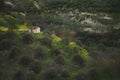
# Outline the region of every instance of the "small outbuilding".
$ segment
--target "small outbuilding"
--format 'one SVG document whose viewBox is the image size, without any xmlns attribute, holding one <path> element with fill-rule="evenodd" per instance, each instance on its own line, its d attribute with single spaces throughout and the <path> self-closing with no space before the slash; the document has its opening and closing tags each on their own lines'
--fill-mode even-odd
<svg viewBox="0 0 120 80">
<path fill-rule="evenodd" d="M 40 31 L 41 31 L 39 26 L 30 26 L 29 32 L 32 33 L 40 33 Z"/>
</svg>

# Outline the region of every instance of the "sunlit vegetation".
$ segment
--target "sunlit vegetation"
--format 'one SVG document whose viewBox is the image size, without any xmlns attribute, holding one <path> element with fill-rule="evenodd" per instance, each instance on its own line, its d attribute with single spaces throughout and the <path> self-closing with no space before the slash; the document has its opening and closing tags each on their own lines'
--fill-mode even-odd
<svg viewBox="0 0 120 80">
<path fill-rule="evenodd" d="M 120 80 L 120 35 L 120 10 L 119 12 L 120 4 L 120 0 L 62 0 L 1 0 L 0 3 L 0 63 L 0 80 Z"/>
</svg>

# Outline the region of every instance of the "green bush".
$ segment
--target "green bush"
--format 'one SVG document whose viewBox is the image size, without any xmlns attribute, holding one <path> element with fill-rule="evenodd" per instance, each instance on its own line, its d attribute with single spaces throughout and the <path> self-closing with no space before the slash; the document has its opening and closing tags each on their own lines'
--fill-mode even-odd
<svg viewBox="0 0 120 80">
<path fill-rule="evenodd" d="M 21 49 L 15 46 L 13 47 L 12 48 L 9 52 L 8 59 L 10 60 L 14 60 L 19 59 L 17 58 L 21 55 L 20 52 L 21 54 Z"/>
<path fill-rule="evenodd" d="M 2 31 L 0 31 L 0 42 L 3 38 L 4 40 L 4 35 Z"/>
<path fill-rule="evenodd" d="M 86 80 L 86 78 L 85 73 L 78 72 L 75 78 L 75 80 Z"/>
<path fill-rule="evenodd" d="M 63 53 L 60 51 L 61 50 L 57 48 L 52 50 L 52 55 L 57 56 L 58 56 Z"/>
<path fill-rule="evenodd" d="M 33 61 L 34 60 L 30 57 L 28 56 L 25 56 L 21 57 L 21 58 L 19 62 L 19 64 L 25 67 L 28 67 Z"/>
<path fill-rule="evenodd" d="M 12 47 L 13 46 L 17 45 L 16 44 L 15 40 L 9 39 L 3 39 L 0 43 L 0 50 L 10 50 Z"/>
<path fill-rule="evenodd" d="M 20 71 L 18 71 L 18 73 L 17 71 L 13 77 L 13 80 L 25 80 L 25 77 L 24 72 Z"/>
<path fill-rule="evenodd" d="M 91 78 L 93 80 L 97 78 L 98 74 L 96 70 L 94 69 L 90 69 L 92 70 L 89 70 L 87 74 L 90 80 Z"/>
<path fill-rule="evenodd" d="M 61 77 L 66 80 L 70 77 L 69 71 L 65 69 L 61 71 Z"/>
<path fill-rule="evenodd" d="M 57 63 L 51 62 L 53 63 L 50 62 L 47 66 L 47 67 L 42 70 L 41 74 L 42 80 L 68 80 L 68 79 L 70 76 L 69 71 L 63 67 L 60 68 L 59 65 L 55 64 Z"/>
<path fill-rule="evenodd" d="M 34 39 L 32 35 L 27 33 L 28 34 L 23 34 L 22 40 L 24 44 L 30 44 L 34 42 Z"/>
<path fill-rule="evenodd" d="M 61 65 L 59 66 L 64 65 L 65 65 L 65 60 L 63 56 L 62 55 L 58 55 L 60 56 L 57 56 L 55 60 L 56 64 Z"/>
<path fill-rule="evenodd" d="M 30 66 L 30 70 L 34 71 L 33 72 L 37 74 L 41 72 L 42 68 L 42 66 L 40 62 L 36 61 L 32 62 Z"/>
<path fill-rule="evenodd" d="M 51 68 L 44 70 L 42 73 L 42 80 L 59 80 L 58 72 L 57 69 L 53 68 Z"/>
<path fill-rule="evenodd" d="M 3 37 L 5 39 L 15 39 L 16 35 L 14 32 L 8 32 L 4 34 Z"/>
<path fill-rule="evenodd" d="M 0 80 L 2 80 L 2 73 L 3 75 L 2 69 L 0 69 Z"/>
<path fill-rule="evenodd" d="M 43 59 L 45 56 L 45 54 L 42 48 L 41 47 L 37 47 L 34 51 L 34 57 L 37 58 Z"/>
<path fill-rule="evenodd" d="M 36 80 L 36 74 L 32 71 L 28 70 L 25 72 L 26 80 Z"/>
<path fill-rule="evenodd" d="M 74 64 L 79 66 L 83 66 L 85 63 L 85 62 L 81 55 L 79 54 L 74 54 L 72 59 Z"/>
<path fill-rule="evenodd" d="M 29 71 L 20 70 L 18 71 L 17 71 L 14 75 L 12 80 L 35 80 L 36 78 L 34 77 L 36 77 L 34 73 L 35 72 Z"/>
<path fill-rule="evenodd" d="M 43 37 L 45 38 L 40 39 L 40 43 L 49 47 L 53 46 L 52 45 L 52 39 L 51 39 L 47 37 Z"/>
</svg>

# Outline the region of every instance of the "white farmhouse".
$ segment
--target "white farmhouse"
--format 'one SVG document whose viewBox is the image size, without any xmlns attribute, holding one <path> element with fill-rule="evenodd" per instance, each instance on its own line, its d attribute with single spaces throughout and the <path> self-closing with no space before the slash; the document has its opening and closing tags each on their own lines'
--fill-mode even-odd
<svg viewBox="0 0 120 80">
<path fill-rule="evenodd" d="M 30 26 L 29 32 L 32 33 L 40 33 L 40 31 L 41 31 L 39 26 Z"/>
</svg>

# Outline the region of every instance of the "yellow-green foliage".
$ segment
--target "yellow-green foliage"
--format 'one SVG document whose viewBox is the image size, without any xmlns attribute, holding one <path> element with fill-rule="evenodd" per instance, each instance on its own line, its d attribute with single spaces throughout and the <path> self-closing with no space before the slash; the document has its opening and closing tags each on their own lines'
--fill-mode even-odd
<svg viewBox="0 0 120 80">
<path fill-rule="evenodd" d="M 25 24 L 17 25 L 18 27 L 18 29 L 14 29 L 14 31 L 28 31 L 29 29 L 27 25 L 26 26 L 26 22 Z M 0 26 L 0 30 L 3 31 L 7 31 L 9 29 L 5 26 Z"/>
<path fill-rule="evenodd" d="M 44 37 L 43 32 L 38 33 L 32 34 L 34 37 L 35 38 L 36 38 L 40 39 Z"/>
<path fill-rule="evenodd" d="M 3 26 L 0 26 L 0 30 L 3 31 L 7 31 L 9 29 Z"/>
<path fill-rule="evenodd" d="M 26 23 L 25 23 L 21 25 L 18 25 L 18 31 L 25 31 L 29 29 Z"/>
<path fill-rule="evenodd" d="M 53 43 L 54 42 L 60 42 L 62 39 L 54 34 L 52 34 Z"/>
<path fill-rule="evenodd" d="M 69 42 L 69 46 L 71 47 L 75 47 L 79 45 L 76 44 L 76 42 Z"/>
<path fill-rule="evenodd" d="M 62 39 L 54 34 L 52 34 L 52 38 L 53 42 L 52 43 L 53 47 L 58 48 L 63 50 L 65 47 L 65 50 L 67 46 L 68 52 L 72 53 L 76 53 L 77 52 L 78 53 L 86 59 L 88 59 L 89 55 L 88 57 L 88 53 L 87 50 L 82 47 L 76 44 L 78 43 L 74 42 L 69 42 L 69 44 L 67 45 L 63 43 L 62 44 Z"/>
<path fill-rule="evenodd" d="M 28 29 L 28 27 L 27 23 L 25 23 L 21 25 L 18 27 L 21 29 Z"/>
<path fill-rule="evenodd" d="M 60 47 L 61 41 L 62 39 L 54 34 L 51 35 L 52 39 L 52 43 L 53 47 L 57 47 L 60 48 L 61 46 Z"/>
<path fill-rule="evenodd" d="M 75 42 L 69 42 L 69 46 L 71 50 L 72 49 L 76 48 L 80 51 L 77 51 L 85 58 L 89 57 L 88 56 L 88 54 L 87 50 L 76 44 L 78 43 Z"/>
</svg>

